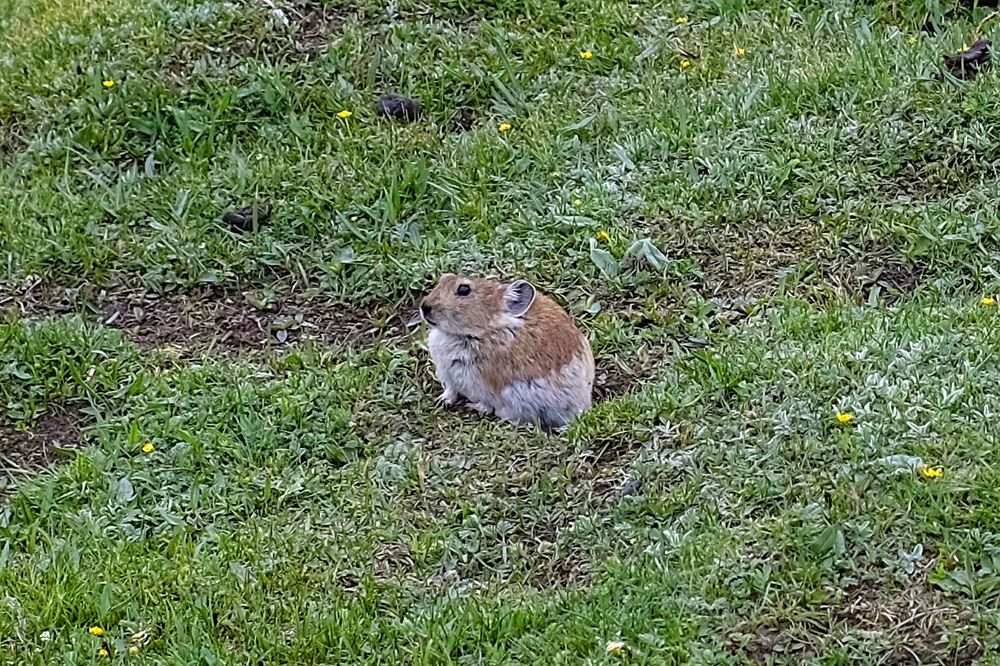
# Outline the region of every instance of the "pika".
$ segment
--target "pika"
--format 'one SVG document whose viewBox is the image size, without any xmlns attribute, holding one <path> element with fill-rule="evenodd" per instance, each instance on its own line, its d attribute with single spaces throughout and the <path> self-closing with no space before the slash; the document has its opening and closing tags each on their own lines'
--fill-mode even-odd
<svg viewBox="0 0 1000 666">
<path fill-rule="evenodd" d="M 575 417 L 590 408 L 595 373 L 593 354 L 588 340 L 563 309 L 524 279 L 506 284 L 492 278 L 475 278 L 446 273 L 420 304 L 421 317 L 430 327 L 428 345 L 438 378 L 445 389 L 439 399 L 450 406 L 463 396 L 475 410 L 517 423 L 532 422 L 549 431 L 568 425 Z"/>
</svg>

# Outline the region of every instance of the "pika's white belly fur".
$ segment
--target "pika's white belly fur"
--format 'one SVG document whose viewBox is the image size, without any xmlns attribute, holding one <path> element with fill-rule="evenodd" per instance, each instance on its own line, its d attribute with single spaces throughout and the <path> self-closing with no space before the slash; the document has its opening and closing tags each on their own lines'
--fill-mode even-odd
<svg viewBox="0 0 1000 666">
<path fill-rule="evenodd" d="M 437 377 L 444 387 L 447 394 L 451 392 L 463 396 L 473 403 L 483 403 L 495 412 L 496 408 L 495 401 L 486 387 L 483 380 L 475 368 L 475 358 L 469 342 L 466 338 L 448 335 L 437 328 L 431 328 L 428 339 L 428 347 L 436 369 Z"/>
<path fill-rule="evenodd" d="M 517 422 L 537 422 L 544 426 L 559 426 L 567 424 L 590 407 L 593 381 L 593 374 L 590 364 L 582 357 L 578 356 L 549 378 L 540 378 L 514 382 L 502 390 L 501 402 L 496 411 L 501 418 Z"/>
</svg>

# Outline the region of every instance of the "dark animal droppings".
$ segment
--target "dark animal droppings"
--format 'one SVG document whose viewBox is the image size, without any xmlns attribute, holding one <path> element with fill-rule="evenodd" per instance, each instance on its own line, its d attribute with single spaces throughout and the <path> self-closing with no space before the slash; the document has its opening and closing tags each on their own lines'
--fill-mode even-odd
<svg viewBox="0 0 1000 666">
<path fill-rule="evenodd" d="M 470 109 L 465 108 L 457 111 L 451 121 L 450 128 L 452 132 L 464 132 L 469 131 L 475 126 L 475 113 Z"/>
<path fill-rule="evenodd" d="M 632 479 L 623 485 L 619 492 L 621 497 L 636 495 L 640 494 L 642 491 L 644 483 L 642 479 Z"/>
<path fill-rule="evenodd" d="M 251 231 L 265 223 L 269 218 L 271 213 L 271 209 L 269 205 L 264 204 L 262 205 L 253 205 L 233 211 L 226 212 L 223 216 L 222 220 L 234 228 L 242 231 Z"/>
<path fill-rule="evenodd" d="M 388 93 L 380 98 L 377 103 L 377 111 L 381 116 L 398 120 L 410 122 L 416 120 L 421 114 L 422 110 L 420 104 L 416 101 L 403 95 L 396 93 Z"/>
<path fill-rule="evenodd" d="M 971 79 L 983 68 L 988 65 L 990 58 L 990 50 L 991 42 L 986 39 L 981 39 L 973 44 L 968 50 L 949 56 L 944 56 L 945 65 L 954 77 L 961 79 Z"/>
</svg>

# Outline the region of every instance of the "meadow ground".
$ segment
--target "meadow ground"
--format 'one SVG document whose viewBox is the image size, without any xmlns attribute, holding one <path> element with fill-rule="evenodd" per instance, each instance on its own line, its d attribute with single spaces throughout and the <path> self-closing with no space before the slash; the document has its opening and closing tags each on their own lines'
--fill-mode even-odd
<svg viewBox="0 0 1000 666">
<path fill-rule="evenodd" d="M 997 192 L 1000 163 L 1000 73 L 988 69 L 967 82 L 941 74 L 941 57 L 997 29 L 986 8 L 933 1 L 865 2 L 526 0 L 328 0 L 0 0 L 0 498 L 0 661 L 5 664 L 682 663 L 991 663 L 1000 648 L 1000 386 L 998 309 L 987 296 L 1000 289 Z M 526 277 L 567 306 L 594 340 L 600 403 L 564 435 L 554 437 L 439 406 L 421 329 L 408 325 L 416 300 L 444 270 Z M 390 89 L 419 98 L 425 115 L 409 125 L 376 117 L 374 101 Z M 246 230 L 222 222 L 223 212 L 257 202 L 272 212 Z"/>
</svg>

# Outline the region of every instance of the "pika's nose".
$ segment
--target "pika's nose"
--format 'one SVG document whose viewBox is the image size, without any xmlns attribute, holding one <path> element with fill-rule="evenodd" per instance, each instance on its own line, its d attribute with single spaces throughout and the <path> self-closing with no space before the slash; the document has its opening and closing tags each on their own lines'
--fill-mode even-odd
<svg viewBox="0 0 1000 666">
<path fill-rule="evenodd" d="M 422 314 L 424 318 L 430 317 L 432 310 L 431 306 L 425 302 L 421 302 L 420 309 Z"/>
</svg>

